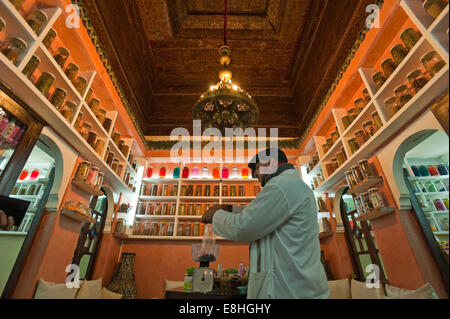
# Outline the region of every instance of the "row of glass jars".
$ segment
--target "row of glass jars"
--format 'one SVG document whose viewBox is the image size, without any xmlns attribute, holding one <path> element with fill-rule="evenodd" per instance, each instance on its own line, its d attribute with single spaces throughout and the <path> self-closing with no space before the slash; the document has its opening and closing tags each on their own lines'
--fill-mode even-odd
<svg viewBox="0 0 450 319">
<path fill-rule="evenodd" d="M 350 150 L 353 154 L 367 142 L 383 125 L 380 117 L 379 116 L 378 112 L 372 112 L 372 120 L 367 121 L 363 123 L 363 127 L 355 132 L 355 136 L 349 139 L 348 143 Z"/>
<path fill-rule="evenodd" d="M 75 180 L 83 181 L 89 184 L 95 188 L 99 189 L 103 186 L 104 173 L 99 171 L 99 168 L 91 165 L 91 163 L 87 161 L 82 161 L 79 165 L 76 171 L 75 178 Z"/>
<path fill-rule="evenodd" d="M 427 198 L 424 196 L 418 196 L 418 200 L 421 207 L 428 210 L 444 211 L 448 211 L 449 209 L 449 199 L 447 198 L 438 198 L 430 199 L 432 198 Z"/>
<path fill-rule="evenodd" d="M 104 159 L 107 165 L 110 166 L 113 171 L 119 176 L 121 176 L 124 171 L 124 164 L 120 163 L 119 158 L 116 157 L 114 153 L 114 152 L 109 151 L 109 147 L 108 147 L 106 152 L 105 153 L 105 157 Z M 124 182 L 128 185 L 130 184 L 128 183 Z M 131 177 L 128 178 L 131 179 Z"/>
<path fill-rule="evenodd" d="M 432 231 L 433 232 L 445 231 L 449 231 L 449 216 L 435 215 L 433 217 L 429 216 L 427 220 Z"/>
<path fill-rule="evenodd" d="M 158 222 L 140 221 L 136 221 L 133 230 L 133 235 L 150 236 L 173 236 L 174 230 L 174 222 Z M 198 231 L 196 236 L 200 236 L 200 231 Z M 200 229 L 199 222 L 197 228 Z"/>
<path fill-rule="evenodd" d="M 331 162 L 330 163 L 326 163 L 325 166 L 328 176 L 331 176 L 335 171 L 339 169 L 340 166 L 344 164 L 347 160 L 347 156 L 344 147 L 342 147 L 340 151 L 336 153 L 335 157 L 331 158 Z"/>
<path fill-rule="evenodd" d="M 385 203 L 383 197 L 377 188 L 373 188 L 368 190 L 369 191 L 358 195 L 353 198 L 354 200 L 355 206 L 357 210 L 359 215 L 367 214 L 372 211 L 380 209 L 385 207 Z"/>
<path fill-rule="evenodd" d="M 326 138 L 326 143 L 322 145 L 323 153 L 324 155 L 327 154 L 327 153 L 338 140 L 340 136 L 337 126 L 336 126 L 334 131 L 332 132 L 331 133 L 329 138 Z"/>
<path fill-rule="evenodd" d="M 425 73 L 419 68 L 410 72 L 407 76 L 408 82 L 396 87 L 394 90 L 395 95 L 389 98 L 384 101 L 386 107 L 391 113 L 391 117 L 395 114 L 407 103 L 427 84 L 429 80 L 445 66 L 445 63 L 435 50 L 424 55 L 421 59 L 422 64 L 426 71 Z"/>
<path fill-rule="evenodd" d="M 349 108 L 346 115 L 342 117 L 341 121 L 342 121 L 344 128 L 344 130 L 346 130 L 362 111 L 370 102 L 371 99 L 368 91 L 365 87 L 362 92 L 363 96 L 358 98 L 354 100 L 354 107 Z"/>
<path fill-rule="evenodd" d="M 168 204 L 170 203 L 164 203 L 144 202 L 139 202 L 138 205 L 137 211 L 137 215 L 172 215 L 172 216 L 176 214 L 176 204 L 175 202 Z"/>
<path fill-rule="evenodd" d="M 441 164 L 433 165 L 417 165 L 419 166 L 413 165 L 409 166 L 409 171 L 411 175 L 417 177 L 438 176 L 448 176 L 449 174 L 449 169 L 448 164 L 442 163 Z"/>
<path fill-rule="evenodd" d="M 413 189 L 415 193 L 420 193 L 420 192 L 424 193 L 435 192 L 445 192 L 449 191 L 449 184 L 447 180 L 445 183 L 442 181 L 430 181 L 426 182 L 416 181 L 413 185 Z"/>
<path fill-rule="evenodd" d="M 375 176 L 375 173 L 366 159 L 364 159 L 360 161 L 359 160 L 358 165 L 352 166 L 351 170 L 345 172 L 345 177 L 348 187 L 351 188 L 363 181 L 367 178 L 370 177 Z"/>
<path fill-rule="evenodd" d="M 382 71 L 378 71 L 373 74 L 372 78 L 377 88 L 380 89 L 383 85 L 393 73 L 398 66 L 408 54 L 409 52 L 419 40 L 422 36 L 419 32 L 412 28 L 408 28 L 400 34 L 400 38 L 403 44 L 398 44 L 393 47 L 390 51 L 392 58 L 388 58 L 381 62 L 381 67 Z"/>
<path fill-rule="evenodd" d="M 186 179 L 190 177 L 195 178 L 210 178 L 210 169 L 207 167 L 203 167 L 200 171 L 200 167 L 194 167 L 191 169 L 187 166 L 182 169 L 182 171 L 180 167 L 175 167 L 172 174 L 173 178 L 182 178 Z M 218 167 L 212 168 L 212 178 L 217 179 L 224 178 L 222 179 L 235 178 L 239 178 L 239 171 L 238 167 L 233 167 L 230 175 L 229 168 L 223 167 L 221 174 Z M 165 167 L 160 167 L 158 174 L 153 174 L 156 173 L 153 168 L 149 166 L 146 172 L 145 177 L 149 179 L 154 178 L 165 178 L 168 174 L 168 169 Z M 250 177 L 249 173 L 249 169 L 245 167 L 241 171 L 241 177 L 245 179 Z"/>
<path fill-rule="evenodd" d="M 112 124 L 112 119 L 106 116 L 107 112 L 105 108 L 100 107 L 100 103 L 101 103 L 99 99 L 95 97 L 93 97 L 93 93 L 94 93 L 92 88 L 89 88 L 87 95 L 85 99 L 86 102 L 88 106 L 94 114 L 99 122 L 108 133 L 111 128 Z M 115 137 L 113 133 L 112 137 L 115 143 Z M 120 133 L 119 135 L 119 140 L 120 138 Z"/>
<path fill-rule="evenodd" d="M 319 169 L 319 171 L 315 177 L 314 176 L 311 182 L 311 187 L 314 191 L 317 188 L 324 182 L 323 173 L 322 169 Z"/>
<path fill-rule="evenodd" d="M 141 196 L 177 196 L 178 194 L 178 184 L 171 184 L 173 185 L 168 184 L 160 185 L 156 184 L 142 183 L 140 193 Z"/>
<path fill-rule="evenodd" d="M 308 173 L 313 170 L 315 166 L 319 163 L 319 156 L 317 151 L 312 157 L 312 160 L 308 162 L 308 164 L 306 168 L 307 172 Z"/>
</svg>

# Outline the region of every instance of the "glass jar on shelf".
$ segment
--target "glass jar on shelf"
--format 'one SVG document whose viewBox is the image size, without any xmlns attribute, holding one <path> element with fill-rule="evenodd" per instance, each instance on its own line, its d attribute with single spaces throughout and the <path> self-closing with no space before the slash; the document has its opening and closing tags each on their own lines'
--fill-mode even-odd
<svg viewBox="0 0 450 319">
<path fill-rule="evenodd" d="M 390 51 L 396 65 L 398 66 L 408 54 L 408 50 L 401 44 L 396 44 Z"/>
<path fill-rule="evenodd" d="M 120 177 L 120 175 L 121 177 L 124 169 L 124 168 L 123 164 L 119 164 L 117 170 L 116 174 Z"/>
<path fill-rule="evenodd" d="M 78 167 L 75 175 L 75 179 L 78 180 L 85 181 L 87 178 L 91 167 L 91 163 L 87 161 L 84 161 L 80 163 Z"/>
<path fill-rule="evenodd" d="M 368 213 L 374 210 L 369 196 L 368 192 L 367 192 L 360 194 L 360 197 L 359 195 L 361 205 L 366 213 Z"/>
<path fill-rule="evenodd" d="M 375 132 L 379 130 L 383 125 L 383 124 L 379 115 L 378 112 L 373 112 L 371 115 L 376 128 L 376 131 Z"/>
<path fill-rule="evenodd" d="M 354 176 L 352 171 L 350 170 L 345 172 L 345 177 L 348 187 L 351 188 L 355 185 L 357 184 L 357 183 Z"/>
<path fill-rule="evenodd" d="M 424 165 L 419 165 L 418 167 L 420 174 L 420 176 L 430 176 L 430 174 L 427 167 Z"/>
<path fill-rule="evenodd" d="M 362 173 L 365 179 L 367 177 L 372 177 L 373 175 L 373 174 L 367 159 L 363 159 L 358 162 L 358 164 Z"/>
<path fill-rule="evenodd" d="M 367 88 L 364 88 L 362 91 L 363 96 L 365 104 L 366 105 L 370 103 L 371 99 L 370 95 Z"/>
<path fill-rule="evenodd" d="M 427 168 L 431 176 L 439 176 L 439 173 L 436 166 L 432 165 L 429 165 Z"/>
<path fill-rule="evenodd" d="M 447 189 L 443 183 L 442 181 L 435 181 L 434 183 L 436 188 L 438 192 L 446 192 L 447 190 Z"/>
<path fill-rule="evenodd" d="M 427 13 L 429 14 L 435 19 L 439 16 L 441 12 L 445 9 L 448 4 L 448 1 L 444 0 L 426 0 L 423 2 L 423 6 Z"/>
<path fill-rule="evenodd" d="M 95 150 L 98 155 L 104 154 L 103 153 L 103 151 L 105 147 L 105 141 L 101 139 L 97 139 L 95 143 Z"/>
<path fill-rule="evenodd" d="M 330 148 L 331 147 L 327 144 L 329 143 L 326 143 L 322 145 L 323 154 L 326 155 Z"/>
<path fill-rule="evenodd" d="M 319 156 L 317 155 L 313 155 L 315 156 L 312 156 L 313 167 L 315 167 L 319 162 Z"/>
<path fill-rule="evenodd" d="M 372 121 L 371 122 L 370 120 L 363 123 L 363 129 L 365 133 L 368 138 L 372 137 L 375 133 L 375 127 Z"/>
<path fill-rule="evenodd" d="M 359 146 L 355 138 L 352 138 L 348 140 L 348 144 L 352 153 L 352 154 L 356 152 L 357 150 L 358 152 Z"/>
<path fill-rule="evenodd" d="M 26 49 L 27 48 L 27 44 L 23 39 L 16 37 L 12 37 L 8 39 L 7 45 L 3 47 L 2 52 L 6 57 L 9 60 L 14 64 L 15 64 L 21 55 Z"/>
<path fill-rule="evenodd" d="M 419 40 L 421 37 L 421 33 L 417 31 L 412 28 L 407 28 L 400 34 L 400 38 L 401 40 L 408 50 L 411 50 Z"/>
<path fill-rule="evenodd" d="M 428 81 L 420 68 L 411 72 L 407 75 L 407 78 L 410 84 L 411 84 L 411 88 L 414 92 L 416 95 L 428 82 Z"/>
<path fill-rule="evenodd" d="M 384 207 L 384 202 L 378 190 L 378 188 L 373 188 L 368 191 L 370 201 L 374 210 L 377 210 Z"/>
<path fill-rule="evenodd" d="M 362 207 L 360 197 L 357 196 L 353 198 L 353 199 L 355 206 L 357 212 L 360 216 L 366 213 L 363 206 Z"/>
<path fill-rule="evenodd" d="M 333 144 L 337 142 L 339 138 L 339 134 L 337 130 L 332 132 L 331 133 L 331 137 Z"/>
<path fill-rule="evenodd" d="M 109 132 L 112 124 L 112 119 L 110 118 L 106 118 L 105 116 L 105 118 L 102 125 L 103 127 L 106 131 L 107 132 Z"/>
<path fill-rule="evenodd" d="M 387 59 L 386 59 L 381 63 L 381 67 L 383 71 L 384 77 L 386 79 L 387 79 L 392 75 L 396 68 L 395 62 L 390 58 Z"/>
<path fill-rule="evenodd" d="M 430 75 L 430 77 L 432 77 L 440 71 L 446 64 L 439 55 L 436 51 L 431 51 L 426 54 L 421 58 L 421 62 L 424 67 L 428 72 Z"/>
<path fill-rule="evenodd" d="M 38 35 L 41 33 L 42 29 L 46 23 L 48 19 L 47 15 L 41 10 L 37 9 L 35 9 L 27 16 L 26 21 L 33 31 Z"/>
<path fill-rule="evenodd" d="M 384 101 L 386 108 L 390 111 L 391 115 L 392 116 L 393 116 L 401 109 L 402 105 L 400 102 L 398 97 L 396 96 L 392 96 Z"/>
<path fill-rule="evenodd" d="M 83 113 L 81 112 L 79 112 L 77 116 L 77 118 L 74 124 L 74 129 L 78 131 L 83 118 Z"/>
<path fill-rule="evenodd" d="M 56 51 L 55 55 L 53 56 L 57 64 L 63 69 L 66 62 L 70 55 L 70 51 L 67 48 L 63 47 L 59 47 Z"/>
<path fill-rule="evenodd" d="M 345 161 L 344 154 L 342 152 L 338 152 L 337 154 L 336 152 L 336 158 L 339 165 L 340 166 L 345 163 Z"/>
<path fill-rule="evenodd" d="M 114 141 L 114 144 L 118 145 L 120 141 L 120 135 L 121 137 L 120 133 L 116 132 L 113 132 L 112 137 L 111 136 L 113 143 Z"/>
<path fill-rule="evenodd" d="M 378 90 L 379 89 L 382 87 L 386 80 L 383 72 L 381 71 L 376 71 L 372 76 L 372 78 Z"/>
<path fill-rule="evenodd" d="M 64 105 L 61 110 L 61 113 L 64 118 L 70 123 L 71 123 L 74 117 L 76 110 L 77 107 L 75 103 L 71 101 L 66 101 Z M 82 113 L 79 113 L 81 116 L 82 117 Z M 81 118 L 80 121 L 81 123 Z"/>
<path fill-rule="evenodd" d="M 433 200 L 434 208 L 438 211 L 446 211 L 447 209 L 446 205 L 444 203 L 441 199 L 435 199 Z"/>
<path fill-rule="evenodd" d="M 426 182 L 425 185 L 426 191 L 429 192 L 437 192 L 437 190 L 435 184 L 432 182 Z"/>
<path fill-rule="evenodd" d="M 49 99 L 50 103 L 57 109 L 59 110 L 62 106 L 65 99 L 67 95 L 67 91 L 61 88 L 56 88 L 53 92 Z"/>
<path fill-rule="evenodd" d="M 88 82 L 87 82 L 86 78 L 82 77 L 83 76 L 78 76 L 74 82 L 74 84 L 73 82 L 75 88 L 81 96 L 82 95 L 83 95 L 87 87 Z"/>
<path fill-rule="evenodd" d="M 98 108 L 97 113 L 95 113 L 95 114 L 97 118 L 101 125 L 102 123 L 102 126 L 105 119 L 107 111 L 103 108 Z M 93 100 L 92 98 L 91 100 Z"/>
<path fill-rule="evenodd" d="M 43 72 L 36 82 L 35 85 L 38 90 L 45 96 L 47 96 L 49 92 L 52 85 L 53 85 L 55 78 L 53 74 L 47 72 Z"/>
<path fill-rule="evenodd" d="M 87 143 L 93 148 L 94 148 L 96 140 L 97 140 L 97 134 L 96 132 L 91 130 L 91 132 L 90 130 L 86 139 Z"/>
<path fill-rule="evenodd" d="M 113 161 L 111 167 L 114 172 L 117 173 L 117 171 L 119 164 L 119 160 L 117 159 L 113 159 Z"/>
<path fill-rule="evenodd" d="M 334 172 L 333 164 L 332 163 L 329 163 L 325 164 L 325 166 L 328 176 L 331 176 Z"/>
<path fill-rule="evenodd" d="M 344 130 L 346 130 L 350 125 L 352 121 L 351 120 L 350 116 L 346 115 L 344 116 L 343 116 L 341 120 L 344 127 Z"/>
<path fill-rule="evenodd" d="M 341 153 L 342 153 L 344 158 L 344 162 L 347 161 L 348 158 L 347 157 L 346 152 L 344 147 L 341 147 Z"/>
<path fill-rule="evenodd" d="M 399 101 L 402 106 L 406 104 L 410 100 L 411 100 L 413 96 L 412 95 L 410 91 L 410 90 L 406 84 L 404 84 L 399 86 L 394 90 L 394 91 Z"/>
<path fill-rule="evenodd" d="M 355 136 L 356 142 L 357 142 L 359 147 L 362 147 L 367 140 L 367 137 L 363 130 L 359 130 L 355 132 Z"/>
<path fill-rule="evenodd" d="M 445 176 L 449 175 L 449 171 L 448 171 L 446 166 L 444 164 L 441 164 L 437 165 L 437 168 L 439 175 Z"/>
<path fill-rule="evenodd" d="M 71 63 L 68 64 L 64 72 L 68 79 L 72 82 L 74 82 L 76 78 L 79 71 L 79 66 L 76 64 L 71 62 Z"/>
<path fill-rule="evenodd" d="M 332 158 L 331 161 L 333 167 L 333 171 L 335 171 L 339 168 L 339 164 L 337 158 Z"/>
<path fill-rule="evenodd" d="M 356 112 L 356 108 L 354 107 L 352 107 L 348 109 L 347 114 L 350 120 L 350 124 L 351 123 L 355 120 L 357 116 Z"/>
<path fill-rule="evenodd" d="M 79 133 L 83 138 L 83 139 L 87 140 L 87 139 L 92 128 L 92 125 L 88 122 L 84 122 L 81 126 Z"/>
<path fill-rule="evenodd" d="M 57 33 L 52 27 L 47 33 L 43 40 L 42 41 L 43 44 L 48 50 L 55 39 L 57 35 Z"/>
<path fill-rule="evenodd" d="M 22 72 L 29 80 L 35 71 L 40 63 L 40 58 L 34 55 L 30 58 L 30 60 L 29 61 L 24 68 Z"/>
<path fill-rule="evenodd" d="M 98 175 L 98 176 L 95 187 L 98 189 L 99 189 L 103 186 L 104 174 L 103 172 L 99 172 Z"/>
<path fill-rule="evenodd" d="M 358 183 L 364 180 L 364 175 L 359 165 L 354 165 L 356 166 L 352 166 L 351 170 L 353 174 L 354 178 L 356 182 L 357 183 Z"/>
<path fill-rule="evenodd" d="M 107 165 L 110 166 L 112 165 L 114 157 L 114 153 L 112 152 L 108 152 L 107 158 L 106 161 Z"/>
<path fill-rule="evenodd" d="M 97 184 L 97 179 L 99 171 L 98 167 L 91 167 L 91 169 L 89 171 L 88 178 L 87 176 L 86 182 L 94 186 Z"/>
<path fill-rule="evenodd" d="M 317 178 L 318 177 L 313 177 L 313 182 L 314 188 L 312 189 L 314 189 L 318 188 L 319 184 Z"/>
</svg>

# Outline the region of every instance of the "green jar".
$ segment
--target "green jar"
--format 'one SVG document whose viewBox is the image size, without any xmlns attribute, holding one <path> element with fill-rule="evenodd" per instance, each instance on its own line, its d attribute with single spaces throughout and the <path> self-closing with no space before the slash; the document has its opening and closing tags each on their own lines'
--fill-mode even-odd
<svg viewBox="0 0 450 319">
<path fill-rule="evenodd" d="M 60 88 L 56 88 L 53 92 L 49 100 L 54 107 L 59 110 L 62 106 L 65 99 L 67 95 L 67 93 L 64 89 Z"/>
<path fill-rule="evenodd" d="M 382 87 L 386 80 L 383 72 L 379 71 L 377 72 L 375 72 L 372 76 L 372 78 L 377 88 L 380 89 Z"/>
<path fill-rule="evenodd" d="M 388 58 L 381 63 L 381 67 L 383 71 L 384 77 L 386 79 L 388 79 L 392 74 L 395 70 L 396 66 L 394 62 L 391 58 Z"/>
<path fill-rule="evenodd" d="M 40 59 L 37 56 L 33 55 L 30 59 L 29 61 L 24 68 L 22 72 L 27 78 L 30 78 L 37 68 L 40 63 Z"/>
<path fill-rule="evenodd" d="M 392 48 L 390 52 L 397 66 L 400 64 L 407 55 L 408 54 L 408 50 L 401 44 L 398 44 Z"/>
<path fill-rule="evenodd" d="M 43 72 L 37 81 L 35 85 L 40 92 L 44 95 L 47 96 L 48 93 L 55 79 L 55 78 L 53 75 L 53 74 L 47 72 Z"/>
<path fill-rule="evenodd" d="M 20 38 L 16 37 L 13 37 L 8 40 L 8 44 L 2 49 L 2 52 L 6 57 L 10 61 L 15 64 L 17 61 L 19 57 L 27 47 L 27 45 L 25 41 Z"/>
<path fill-rule="evenodd" d="M 80 76 L 78 76 L 73 84 L 74 84 L 76 90 L 82 95 L 83 95 L 86 89 L 87 85 L 87 81 L 84 77 Z"/>
<path fill-rule="evenodd" d="M 57 35 L 57 33 L 52 27 L 48 32 L 44 38 L 42 42 L 44 46 L 48 49 L 50 48 L 50 47 Z"/>
<path fill-rule="evenodd" d="M 85 100 L 87 104 L 89 104 L 93 93 L 93 90 L 91 86 L 88 90 Z"/>
<path fill-rule="evenodd" d="M 342 122 L 344 126 L 345 131 L 350 125 L 352 121 L 351 120 L 349 116 L 347 115 L 346 115 L 342 117 Z"/>
<path fill-rule="evenodd" d="M 359 147 L 358 143 L 357 143 L 355 138 L 352 138 L 348 140 L 348 142 L 350 149 L 352 153 L 352 154 L 356 152 L 359 148 Z"/>
<path fill-rule="evenodd" d="M 66 68 L 65 71 L 65 73 L 68 78 L 71 82 L 74 82 L 76 78 L 79 71 L 79 67 L 77 64 L 73 63 L 69 63 Z"/>
<path fill-rule="evenodd" d="M 29 25 L 34 32 L 38 35 L 40 34 L 42 30 L 48 19 L 47 15 L 42 11 L 37 9 L 33 10 L 27 18 L 26 20 Z"/>
<path fill-rule="evenodd" d="M 409 28 L 405 30 L 400 34 L 400 38 L 407 49 L 411 50 L 414 46 L 419 40 L 421 38 L 421 34 L 412 28 Z"/>
<path fill-rule="evenodd" d="M 379 115 L 378 112 L 373 112 L 371 115 L 377 131 L 378 130 L 383 126 L 383 124 Z"/>
<path fill-rule="evenodd" d="M 445 8 L 448 4 L 448 1 L 440 0 L 426 0 L 423 4 L 424 7 L 428 14 L 430 14 L 435 20 L 439 15 Z"/>
<path fill-rule="evenodd" d="M 62 68 L 64 68 L 64 66 L 70 54 L 69 50 L 63 47 L 59 47 L 57 50 L 56 55 L 55 53 L 54 58 L 58 65 Z"/>
</svg>

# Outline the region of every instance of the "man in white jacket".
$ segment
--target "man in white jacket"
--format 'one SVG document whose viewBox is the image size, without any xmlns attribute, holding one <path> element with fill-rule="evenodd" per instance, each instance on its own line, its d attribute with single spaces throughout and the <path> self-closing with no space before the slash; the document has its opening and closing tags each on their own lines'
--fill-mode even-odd
<svg viewBox="0 0 450 319">
<path fill-rule="evenodd" d="M 326 299 L 329 295 L 328 285 L 326 275 L 320 260 L 320 247 L 318 235 L 317 208 L 313 191 L 303 182 L 294 166 L 288 163 L 286 155 L 280 149 L 272 148 L 257 154 L 252 160 L 249 165 L 253 172 L 253 176 L 258 178 L 263 188 L 253 201 L 244 209 L 237 206 L 217 205 L 210 208 L 204 215 L 202 219 L 203 223 L 212 223 L 213 231 L 218 235 L 237 242 L 250 242 L 250 269 L 248 291 L 247 297 L 251 299 L 290 298 L 311 298 Z"/>
</svg>

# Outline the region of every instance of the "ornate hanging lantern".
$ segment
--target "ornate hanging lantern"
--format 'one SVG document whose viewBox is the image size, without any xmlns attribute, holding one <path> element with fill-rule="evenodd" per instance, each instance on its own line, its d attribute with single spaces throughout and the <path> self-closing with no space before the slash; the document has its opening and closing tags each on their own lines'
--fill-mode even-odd
<svg viewBox="0 0 450 319">
<path fill-rule="evenodd" d="M 205 128 L 215 127 L 224 132 L 226 128 L 246 128 L 255 126 L 259 120 L 259 111 L 256 104 L 248 93 L 237 85 L 232 82 L 232 73 L 229 67 L 231 60 L 231 50 L 227 45 L 227 0 L 225 0 L 224 29 L 224 45 L 219 49 L 220 55 L 219 63 L 223 66 L 219 73 L 219 77 L 220 81 L 215 85 L 211 86 L 207 91 L 202 94 L 193 109 L 193 119 L 202 121 L 202 127 Z"/>
</svg>

